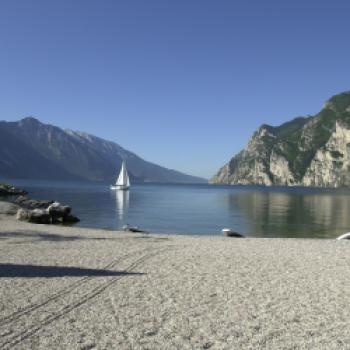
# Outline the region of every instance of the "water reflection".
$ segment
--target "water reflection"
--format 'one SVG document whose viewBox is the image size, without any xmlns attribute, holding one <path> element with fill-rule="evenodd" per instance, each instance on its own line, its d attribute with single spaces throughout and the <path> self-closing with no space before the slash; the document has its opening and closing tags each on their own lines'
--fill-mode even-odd
<svg viewBox="0 0 350 350">
<path fill-rule="evenodd" d="M 129 191 L 117 191 L 119 190 L 115 191 L 116 206 L 116 210 L 118 217 L 119 221 L 121 224 L 125 224 L 124 219 L 125 221 L 126 216 L 129 206 Z"/>
<path fill-rule="evenodd" d="M 264 191 L 256 191 L 252 192 L 234 192 L 228 193 L 227 198 L 230 213 L 235 214 L 239 211 L 242 215 L 243 224 L 248 234 L 253 236 L 272 237 L 333 237 L 350 230 L 350 218 L 348 214 L 350 207 L 350 197 L 346 195 L 322 193 L 312 193 L 308 194 L 302 193 L 274 192 Z"/>
</svg>

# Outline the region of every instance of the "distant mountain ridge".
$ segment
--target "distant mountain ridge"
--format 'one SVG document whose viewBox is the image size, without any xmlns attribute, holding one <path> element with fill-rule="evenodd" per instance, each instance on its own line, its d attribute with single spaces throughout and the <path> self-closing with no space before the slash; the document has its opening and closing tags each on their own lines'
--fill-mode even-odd
<svg viewBox="0 0 350 350">
<path fill-rule="evenodd" d="M 271 185 L 330 187 L 350 187 L 350 92 L 345 92 L 334 96 L 327 101 L 319 113 L 314 116 L 300 117 L 276 127 L 268 125 L 263 125 L 255 132 L 245 148 L 224 165 L 210 181 L 212 183 Z"/>
<path fill-rule="evenodd" d="M 16 122 L 0 121 L 0 177 L 7 178 L 17 178 L 40 179 L 101 181 L 108 182 L 114 181 L 123 159 L 127 165 L 131 180 L 140 182 L 183 183 L 191 183 L 206 182 L 201 178 L 184 174 L 174 170 L 168 169 L 147 161 L 117 144 L 89 134 L 68 129 L 64 130 L 53 125 L 45 124 L 34 118 L 28 117 Z"/>
</svg>

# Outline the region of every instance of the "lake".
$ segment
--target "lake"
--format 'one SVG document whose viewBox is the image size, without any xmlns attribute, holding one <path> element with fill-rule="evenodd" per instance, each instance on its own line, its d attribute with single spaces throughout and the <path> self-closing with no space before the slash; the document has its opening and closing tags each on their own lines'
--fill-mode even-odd
<svg viewBox="0 0 350 350">
<path fill-rule="evenodd" d="M 156 184 L 133 184 L 129 191 L 110 191 L 108 184 L 19 180 L 11 180 L 11 182 L 28 190 L 30 198 L 41 199 L 53 199 L 73 207 L 73 213 L 81 219 L 80 227 L 102 228 L 114 230 L 128 224 L 158 233 L 221 235 L 221 229 L 227 227 L 249 236 L 258 237 L 296 237 L 333 238 L 350 230 L 350 189 L 325 189 L 243 186 L 184 185 Z"/>
</svg>

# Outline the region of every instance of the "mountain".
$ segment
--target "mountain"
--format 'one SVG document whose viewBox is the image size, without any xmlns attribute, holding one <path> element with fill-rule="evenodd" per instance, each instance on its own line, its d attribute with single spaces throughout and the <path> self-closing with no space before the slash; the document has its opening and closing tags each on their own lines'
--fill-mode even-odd
<svg viewBox="0 0 350 350">
<path fill-rule="evenodd" d="M 218 172 L 209 182 L 214 183 L 272 185 L 330 187 L 350 187 L 350 92 L 345 92 L 334 96 L 327 101 L 319 113 L 313 116 L 300 117 L 276 127 L 268 125 L 263 125 L 254 133 L 247 146 L 227 163 Z"/>
<path fill-rule="evenodd" d="M 145 182 L 180 183 L 190 183 L 205 182 L 204 179 L 184 174 L 146 161 L 115 143 L 89 134 L 70 130 L 64 130 L 55 126 L 44 124 L 32 117 L 28 117 L 16 122 L 0 121 L 0 178 L 17 178 L 40 179 L 102 181 L 113 182 L 120 168 L 123 159 L 126 163 L 131 181 Z"/>
</svg>

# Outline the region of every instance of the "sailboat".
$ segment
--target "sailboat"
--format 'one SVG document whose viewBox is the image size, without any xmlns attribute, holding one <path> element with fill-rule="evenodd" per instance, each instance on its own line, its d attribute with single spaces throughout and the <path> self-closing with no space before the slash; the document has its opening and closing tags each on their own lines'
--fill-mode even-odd
<svg viewBox="0 0 350 350">
<path fill-rule="evenodd" d="M 130 186 L 130 183 L 126 167 L 124 162 L 122 162 L 122 166 L 118 177 L 115 184 L 110 186 L 110 189 L 115 190 L 128 190 Z"/>
</svg>

